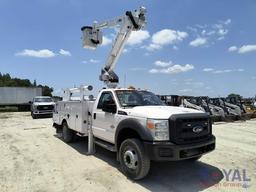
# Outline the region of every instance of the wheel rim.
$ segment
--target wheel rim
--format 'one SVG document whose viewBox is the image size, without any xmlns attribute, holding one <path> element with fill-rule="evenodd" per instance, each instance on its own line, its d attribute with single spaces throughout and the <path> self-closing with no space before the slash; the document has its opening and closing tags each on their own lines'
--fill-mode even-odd
<svg viewBox="0 0 256 192">
<path fill-rule="evenodd" d="M 138 165 L 138 156 L 135 150 L 131 149 L 128 149 L 124 154 L 123 156 L 125 165 L 130 169 L 135 170 L 137 169 Z"/>
</svg>

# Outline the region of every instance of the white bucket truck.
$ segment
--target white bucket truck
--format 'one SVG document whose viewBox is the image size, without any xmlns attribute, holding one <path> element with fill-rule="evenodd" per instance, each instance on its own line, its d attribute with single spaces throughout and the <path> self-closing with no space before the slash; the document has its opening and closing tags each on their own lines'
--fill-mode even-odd
<svg viewBox="0 0 256 192">
<path fill-rule="evenodd" d="M 166 106 L 156 95 L 148 91 L 132 89 L 122 89 L 116 88 L 118 81 L 118 77 L 113 70 L 117 60 L 121 53 L 125 43 L 132 31 L 139 30 L 145 25 L 145 8 L 141 7 L 140 9 L 133 12 L 127 11 L 125 15 L 109 21 L 104 22 L 100 24 L 95 23 L 92 28 L 87 26 L 82 28 L 84 39 L 84 47 L 89 48 L 95 48 L 102 43 L 102 33 L 100 29 L 117 25 L 121 26 L 120 30 L 114 43 L 106 64 L 101 73 L 100 80 L 104 81 L 108 88 L 100 91 L 96 99 L 88 95 L 92 87 L 90 86 L 81 86 L 80 88 L 66 89 L 64 100 L 57 103 L 56 110 L 53 116 L 54 126 L 65 142 L 72 142 L 75 135 L 88 136 L 88 153 L 93 154 L 95 144 L 117 153 L 117 159 L 120 163 L 123 173 L 130 178 L 136 180 L 142 179 L 147 175 L 150 168 L 150 163 L 152 160 L 161 161 L 174 161 L 187 159 L 196 160 L 205 154 L 215 149 L 215 138 L 212 134 L 212 125 L 209 115 L 201 111 L 179 107 Z M 74 97 L 75 92 L 79 92 L 79 97 Z"/>
</svg>

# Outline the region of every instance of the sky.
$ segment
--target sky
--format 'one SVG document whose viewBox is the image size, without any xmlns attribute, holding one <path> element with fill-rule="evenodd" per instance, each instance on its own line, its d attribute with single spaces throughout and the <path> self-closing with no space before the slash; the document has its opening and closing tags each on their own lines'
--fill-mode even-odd
<svg viewBox="0 0 256 192">
<path fill-rule="evenodd" d="M 115 68 L 120 80 L 120 87 L 132 85 L 138 88 L 147 89 L 157 94 L 202 96 L 207 95 L 213 97 L 226 96 L 230 93 L 236 93 L 246 97 L 252 97 L 256 95 L 256 0 L 250 0 L 225 1 L 219 0 L 212 1 L 198 0 L 163 0 L 159 1 L 115 0 L 102 1 L 96 0 L 91 1 L 86 0 L 0 0 L 0 73 L 9 73 L 15 77 L 30 79 L 33 83 L 34 79 L 39 84 L 46 84 L 54 88 L 54 95 L 61 95 L 62 89 L 83 85 L 93 85 L 96 90 L 101 89 L 104 85 L 99 79 L 101 69 L 105 64 L 118 28 L 103 30 L 103 44 L 95 50 L 90 50 L 82 48 L 81 27 L 85 25 L 92 25 L 94 21 L 102 22 L 125 14 L 127 10 L 137 9 L 141 6 L 145 6 L 147 10 L 147 25 L 140 31 L 132 33 Z"/>
</svg>

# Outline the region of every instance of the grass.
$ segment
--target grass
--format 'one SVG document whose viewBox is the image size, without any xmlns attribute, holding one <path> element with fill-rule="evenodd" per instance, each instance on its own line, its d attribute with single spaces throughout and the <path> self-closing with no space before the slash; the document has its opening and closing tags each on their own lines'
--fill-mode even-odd
<svg viewBox="0 0 256 192">
<path fill-rule="evenodd" d="M 0 112 L 18 112 L 18 107 L 0 107 Z"/>
</svg>

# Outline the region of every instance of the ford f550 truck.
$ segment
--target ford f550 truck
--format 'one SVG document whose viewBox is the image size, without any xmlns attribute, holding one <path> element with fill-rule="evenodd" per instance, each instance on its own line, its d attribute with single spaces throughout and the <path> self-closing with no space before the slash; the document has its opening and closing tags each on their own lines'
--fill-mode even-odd
<svg viewBox="0 0 256 192">
<path fill-rule="evenodd" d="M 145 17 L 146 9 L 141 7 L 133 12 L 127 11 L 124 15 L 111 20 L 100 23 L 94 23 L 93 26 L 86 26 L 82 27 L 83 37 L 83 47 L 93 49 L 102 43 L 102 28 L 120 26 L 120 30 L 115 40 L 105 66 L 101 71 L 100 80 L 104 82 L 108 88 L 101 90 L 96 99 L 86 93 L 92 89 L 92 86 L 82 86 L 79 88 L 66 89 L 64 93 L 65 96 L 63 101 L 57 103 L 56 110 L 53 116 L 54 125 L 57 129 L 57 133 L 60 133 L 66 142 L 72 142 L 75 135 L 88 136 L 88 150 L 91 155 L 95 144 L 117 153 L 117 158 L 120 163 L 123 173 L 134 180 L 139 180 L 146 176 L 150 168 L 150 164 L 151 160 L 164 161 L 174 161 L 188 159 L 196 160 L 208 152 L 214 150 L 215 146 L 215 138 L 212 134 L 212 126 L 210 118 L 206 113 L 196 110 L 179 107 L 166 106 L 156 95 L 148 91 L 132 89 L 116 89 L 119 79 L 114 70 L 117 60 L 121 54 L 125 44 L 129 37 L 132 31 L 139 31 L 146 23 Z M 75 96 L 77 93 L 79 97 Z"/>
<path fill-rule="evenodd" d="M 162 161 L 175 161 L 187 159 L 196 160 L 205 154 L 215 149 L 215 138 L 212 133 L 212 126 L 209 114 L 200 111 L 181 107 L 166 106 L 156 95 L 148 91 L 129 89 L 103 89 L 95 100 L 83 95 L 79 100 L 76 97 L 74 101 L 71 97 L 57 103 L 56 111 L 53 116 L 54 122 L 57 132 L 62 134 L 64 141 L 68 143 L 73 141 L 75 135 L 88 136 L 90 127 L 94 138 L 94 143 L 109 150 L 117 153 L 117 158 L 120 162 L 123 173 L 132 179 L 137 180 L 146 176 L 149 170 L 151 160 Z"/>
</svg>

